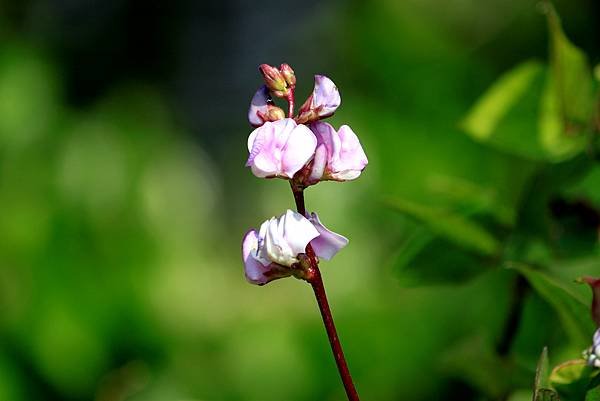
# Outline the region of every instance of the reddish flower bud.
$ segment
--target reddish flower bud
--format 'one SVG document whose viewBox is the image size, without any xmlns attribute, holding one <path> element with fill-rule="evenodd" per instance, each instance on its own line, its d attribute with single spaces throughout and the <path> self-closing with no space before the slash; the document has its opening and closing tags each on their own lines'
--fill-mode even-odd
<svg viewBox="0 0 600 401">
<path fill-rule="evenodd" d="M 280 94 L 286 94 L 288 86 L 285 78 L 278 69 L 267 64 L 262 64 L 258 67 L 260 71 L 263 76 L 265 83 L 269 90 L 271 90 L 276 96 L 281 97 Z"/>
<path fill-rule="evenodd" d="M 287 84 L 291 87 L 295 86 L 296 82 L 296 79 L 295 74 L 293 70 L 288 64 L 285 63 L 280 65 L 280 71 L 285 80 Z"/>
</svg>

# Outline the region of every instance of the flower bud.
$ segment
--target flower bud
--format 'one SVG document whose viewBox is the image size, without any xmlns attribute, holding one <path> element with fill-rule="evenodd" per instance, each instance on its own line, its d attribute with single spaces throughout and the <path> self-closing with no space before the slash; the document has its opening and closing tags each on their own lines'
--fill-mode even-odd
<svg viewBox="0 0 600 401">
<path fill-rule="evenodd" d="M 316 148 L 317 140 L 314 134 L 306 125 L 297 125 L 293 119 L 286 118 L 281 120 L 266 123 L 252 132 L 248 139 L 248 145 L 249 155 L 246 166 L 250 167 L 254 175 L 260 178 L 270 178 L 274 177 L 287 178 L 292 178 L 312 157 Z"/>
<path fill-rule="evenodd" d="M 285 113 L 282 109 L 278 107 L 273 105 L 269 105 L 265 117 L 265 121 L 274 121 L 281 120 L 285 118 Z"/>
<path fill-rule="evenodd" d="M 267 64 L 262 64 L 258 67 L 260 71 L 263 76 L 265 83 L 268 89 L 272 91 L 276 96 L 281 97 L 280 95 L 287 93 L 287 83 L 284 77 L 278 69 Z"/>
<path fill-rule="evenodd" d="M 288 86 L 293 87 L 294 87 L 296 83 L 296 79 L 295 74 L 292 68 L 286 63 L 282 64 L 281 63 L 280 70 L 281 74 L 284 78 Z"/>
</svg>

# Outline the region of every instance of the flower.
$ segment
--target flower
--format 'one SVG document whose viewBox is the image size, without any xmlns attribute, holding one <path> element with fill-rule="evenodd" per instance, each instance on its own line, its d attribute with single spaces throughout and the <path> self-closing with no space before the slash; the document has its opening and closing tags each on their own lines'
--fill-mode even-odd
<svg viewBox="0 0 600 401">
<path fill-rule="evenodd" d="M 331 79 L 323 75 L 315 75 L 315 85 L 312 93 L 302 106 L 298 118 L 298 122 L 302 123 L 314 121 L 332 116 L 341 103 L 341 98 L 337 87 Z"/>
<path fill-rule="evenodd" d="M 308 219 L 298 213 L 288 209 L 283 215 L 278 218 L 274 217 L 262 223 L 258 231 L 251 229 L 245 235 L 242 242 L 242 256 L 247 280 L 251 283 L 261 285 L 278 278 L 286 277 L 294 274 L 293 265 L 299 262 L 298 255 L 306 253 L 306 247 L 310 243 L 318 257 L 328 260 L 349 242 L 346 238 L 329 230 L 321 224 L 316 213 L 311 214 Z"/>
<path fill-rule="evenodd" d="M 369 162 L 356 135 L 349 126 L 345 125 L 341 126 L 337 132 L 330 124 L 323 122 L 313 122 L 310 127 L 317 139 L 317 146 L 308 179 L 308 183 L 315 183 L 321 180 L 327 180 L 346 181 L 356 179 Z"/>
<path fill-rule="evenodd" d="M 298 124 L 292 119 L 286 118 L 272 122 L 268 122 L 253 131 L 248 138 L 248 145 L 249 155 L 246 165 L 250 167 L 254 175 L 260 178 L 269 178 L 274 177 L 291 178 L 312 158 L 318 141 L 312 131 L 306 125 Z"/>
</svg>

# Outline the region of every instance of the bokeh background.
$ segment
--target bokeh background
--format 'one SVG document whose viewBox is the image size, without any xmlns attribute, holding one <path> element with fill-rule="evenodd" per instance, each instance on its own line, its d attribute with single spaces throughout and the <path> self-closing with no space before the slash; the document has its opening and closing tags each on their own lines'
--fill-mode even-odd
<svg viewBox="0 0 600 401">
<path fill-rule="evenodd" d="M 260 288 L 244 281 L 239 247 L 243 232 L 294 204 L 284 180 L 257 180 L 244 166 L 249 126 L 245 117 L 251 96 L 261 83 L 257 65 L 290 63 L 297 73 L 299 104 L 311 92 L 315 72 L 331 76 L 341 90 L 342 103 L 332 123 L 351 125 L 362 141 L 371 164 L 355 183 L 323 183 L 306 191 L 308 210 L 317 210 L 328 227 L 350 238 L 350 246 L 321 268 L 338 328 L 357 387 L 365 400 L 434 400 L 529 399 L 535 363 L 543 345 L 555 346 L 551 359 L 577 356 L 581 349 L 571 345 L 550 303 L 531 292 L 519 298 L 524 311 L 510 323 L 513 294 L 523 292 L 515 274 L 487 251 L 533 233 L 513 230 L 525 194 L 535 193 L 540 182 L 532 179 L 540 164 L 482 144 L 465 134 L 459 124 L 483 92 L 503 73 L 526 59 L 548 60 L 547 23 L 535 1 L 476 0 L 280 1 L 1 0 L 0 7 L 0 400 L 250 400 L 344 400 L 344 394 L 309 285 L 290 278 Z M 600 202 L 599 171 L 594 168 L 591 177 L 572 182 L 593 217 L 566 214 L 572 231 L 583 235 L 577 244 L 561 243 L 549 249 L 585 249 L 585 259 L 576 258 L 564 275 L 600 272 L 593 206 Z M 560 0 L 555 3 L 569 38 L 588 54 L 593 65 L 600 60 L 600 3 L 593 0 Z M 474 230 L 462 217 L 472 216 L 492 233 Z M 548 251 L 536 238 L 526 244 L 531 253 Z M 457 212 L 447 219 L 438 210 Z"/>
</svg>

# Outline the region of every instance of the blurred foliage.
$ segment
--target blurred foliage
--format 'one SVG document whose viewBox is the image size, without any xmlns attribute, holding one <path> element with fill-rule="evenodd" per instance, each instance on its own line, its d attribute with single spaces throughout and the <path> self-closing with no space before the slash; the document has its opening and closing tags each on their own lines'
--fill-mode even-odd
<svg viewBox="0 0 600 401">
<path fill-rule="evenodd" d="M 271 63 L 311 58 L 298 66 L 299 96 L 308 92 L 313 69 L 323 69 L 339 85 L 344 102 L 333 119 L 335 124 L 349 123 L 361 138 L 370 160 L 369 168 L 352 186 L 325 182 L 307 191 L 307 206 L 321 215 L 328 226 L 352 239 L 348 247 L 322 268 L 339 332 L 358 391 L 365 400 L 524 400 L 539 399 L 597 400 L 599 377 L 578 357 L 591 342 L 594 327 L 589 315 L 590 291 L 573 280 L 584 275 L 600 275 L 600 173 L 597 137 L 598 85 L 590 69 L 600 50 L 590 34 L 594 5 L 583 2 L 558 2 L 565 29 L 553 8 L 545 2 L 540 16 L 534 1 L 501 1 L 380 0 L 375 2 L 319 3 L 308 19 L 281 30 L 294 52 L 267 36 L 238 51 L 228 68 L 217 68 L 212 45 L 235 44 L 242 35 L 233 30 L 253 16 L 235 13 L 200 39 L 210 74 L 201 78 L 224 91 L 211 94 L 183 79 L 199 115 L 222 125 L 191 127 L 164 82 L 142 82 L 132 77 L 109 83 L 84 102 L 73 96 L 73 70 L 80 84 L 88 75 L 70 62 L 42 29 L 53 22 L 51 2 L 11 3 L 14 9 L 31 7 L 21 31 L 9 28 L 15 13 L 0 15 L 0 128 L 0 400 L 342 400 L 344 395 L 310 289 L 292 278 L 258 288 L 244 283 L 238 243 L 245 230 L 293 203 L 285 181 L 258 181 L 243 169 L 246 134 L 245 107 L 260 80 L 256 74 L 241 91 L 230 88 L 232 69 L 255 70 L 245 57 L 274 47 Z M 99 49 L 102 63 L 88 74 L 137 67 L 144 77 L 144 65 L 109 57 Z M 95 43 L 71 36 L 69 29 L 86 29 L 86 23 L 54 29 L 94 54 Z M 174 64 L 187 55 L 167 53 L 160 62 Z M 264 5 L 252 4 L 258 14 L 269 11 Z M 105 24 L 109 7 L 97 16 Z M 220 110 L 224 98 L 235 106 Z M 318 36 L 327 46 L 313 46 Z"/>
</svg>

